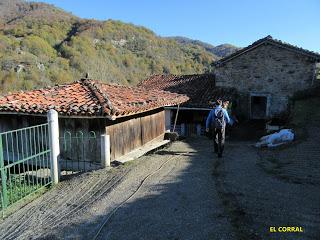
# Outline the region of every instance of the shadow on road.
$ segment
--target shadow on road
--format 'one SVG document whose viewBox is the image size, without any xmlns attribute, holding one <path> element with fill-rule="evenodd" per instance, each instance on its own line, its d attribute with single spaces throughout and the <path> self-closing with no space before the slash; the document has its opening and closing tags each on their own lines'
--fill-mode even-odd
<svg viewBox="0 0 320 240">
<path fill-rule="evenodd" d="M 174 142 L 171 146 L 144 157 L 126 166 L 130 170 L 124 180 L 107 193 L 97 193 L 100 197 L 93 201 L 89 206 L 72 215 L 72 211 L 79 206 L 70 206 L 69 218 L 61 218 L 59 224 L 54 228 L 47 226 L 43 222 L 42 239 L 92 239 L 99 232 L 97 239 L 198 239 L 241 239 L 287 239 L 315 239 L 319 231 L 320 223 L 319 218 L 320 210 L 318 205 L 320 198 L 315 192 L 319 192 L 319 186 L 296 184 L 281 181 L 273 175 L 265 173 L 258 164 L 259 158 L 256 149 L 251 147 L 248 141 L 227 141 L 224 157 L 220 160 L 213 154 L 212 142 L 205 138 L 189 138 L 184 141 Z M 269 233 L 269 226 L 301 226 L 306 228 L 306 233 L 297 233 L 273 234 Z"/>
<path fill-rule="evenodd" d="M 97 239 L 219 239 L 239 239 L 230 224 L 228 214 L 218 192 L 219 182 L 214 179 L 218 177 L 213 175 L 215 158 L 210 141 L 205 138 L 198 139 L 188 139 L 182 142 L 176 142 L 169 148 L 160 150 L 152 155 L 143 157 L 137 168 L 143 164 L 154 164 L 153 171 L 158 170 L 162 162 L 169 160 L 161 169 L 144 182 L 143 186 L 139 190 L 129 201 L 122 206 L 111 216 L 111 209 L 107 210 L 98 216 L 94 216 L 86 210 L 81 214 L 89 216 L 85 221 L 82 216 L 79 221 L 74 221 L 66 226 L 58 228 L 44 238 L 65 238 L 90 239 L 102 228 L 101 232 Z M 138 184 L 126 194 L 123 200 L 127 199 L 140 186 Z M 144 180 L 140 178 L 139 183 Z M 114 204 L 113 209 L 118 206 Z M 150 171 L 144 175 L 150 174 Z"/>
</svg>

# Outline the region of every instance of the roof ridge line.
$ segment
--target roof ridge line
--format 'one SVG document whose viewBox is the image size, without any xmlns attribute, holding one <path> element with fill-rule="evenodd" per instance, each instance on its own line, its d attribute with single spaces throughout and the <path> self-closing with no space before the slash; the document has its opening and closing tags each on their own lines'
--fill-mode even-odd
<svg viewBox="0 0 320 240">
<path fill-rule="evenodd" d="M 309 55 L 314 55 L 319 57 L 320 54 L 318 52 L 306 49 L 307 48 L 300 47 L 296 45 L 291 44 L 287 42 L 277 39 L 271 38 L 266 38 L 266 40 L 272 42 L 276 44 L 281 45 L 284 47 L 291 48 L 293 50 L 304 52 L 306 55 L 311 54 Z"/>
<path fill-rule="evenodd" d="M 216 67 L 217 66 L 233 59 L 241 55 L 258 47 L 266 42 L 273 44 L 291 51 L 305 55 L 306 55 L 315 59 L 319 61 L 320 57 L 320 53 L 308 50 L 291 44 L 274 38 L 270 35 L 269 35 L 265 37 L 257 40 L 245 47 L 240 49 L 237 51 L 225 57 L 218 60 L 213 63 Z"/>
<path fill-rule="evenodd" d="M 153 74 L 146 78 L 141 80 L 136 86 L 139 87 L 144 87 L 143 84 L 147 82 L 156 77 L 168 77 L 179 78 L 190 77 L 207 76 L 214 75 L 213 73 L 209 72 L 207 73 L 201 73 L 183 74 Z"/>
<path fill-rule="evenodd" d="M 107 113 L 105 110 L 108 109 L 110 109 L 110 115 L 114 115 L 116 109 L 112 104 L 108 96 L 105 94 L 103 92 L 98 85 L 100 84 L 93 81 L 95 80 L 84 78 L 86 79 L 81 79 L 81 83 L 82 83 L 90 89 L 94 94 L 102 108 L 102 114 Z"/>
</svg>

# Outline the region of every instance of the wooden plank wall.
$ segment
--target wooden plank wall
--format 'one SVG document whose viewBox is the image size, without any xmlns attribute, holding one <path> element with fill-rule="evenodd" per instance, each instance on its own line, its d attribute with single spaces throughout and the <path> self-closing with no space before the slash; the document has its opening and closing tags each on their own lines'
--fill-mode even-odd
<svg viewBox="0 0 320 240">
<path fill-rule="evenodd" d="M 79 161 L 88 161 L 98 163 L 100 163 L 101 159 L 101 142 L 100 136 L 105 133 L 105 127 L 106 123 L 105 119 L 97 118 L 87 119 L 89 118 L 59 118 L 60 151 L 61 157 L 65 159 L 70 159 L 76 162 L 79 158 Z M 64 145 L 64 141 L 63 137 L 66 137 L 67 149 L 65 152 Z M 89 138 L 91 131 L 95 133 L 96 138 Z M 83 142 L 81 139 L 77 139 L 74 137 L 81 137 L 80 131 L 84 135 Z M 70 131 L 72 139 L 70 139 L 68 134 L 64 134 Z M 72 141 L 70 144 L 70 140 Z"/>
<path fill-rule="evenodd" d="M 105 134 L 106 119 L 93 118 L 89 119 L 85 118 L 73 118 L 59 118 L 59 127 L 60 147 L 60 151 L 61 157 L 65 158 L 69 158 L 74 160 L 78 158 L 84 158 L 88 161 L 100 163 L 100 156 L 101 152 L 100 139 L 101 134 Z M 0 114 L 0 132 L 3 132 L 32 126 L 45 123 L 48 121 L 46 115 L 42 116 L 4 114 Z M 75 137 L 77 132 L 79 133 L 79 131 L 83 132 L 84 136 L 85 143 L 84 144 L 80 141 L 78 145 L 75 143 L 77 139 L 74 139 L 73 143 L 70 148 L 69 142 L 67 147 L 72 149 L 65 155 L 63 138 L 66 131 L 70 132 L 72 135 L 72 137 Z M 96 134 L 96 139 L 88 139 L 87 137 L 90 131 L 94 131 Z"/>
<path fill-rule="evenodd" d="M 115 160 L 116 158 L 121 156 L 143 145 L 164 133 L 165 129 L 165 115 L 164 111 L 162 111 L 154 114 L 132 119 L 119 123 L 112 125 L 106 127 L 106 134 L 110 135 L 111 155 L 111 160 Z"/>
</svg>

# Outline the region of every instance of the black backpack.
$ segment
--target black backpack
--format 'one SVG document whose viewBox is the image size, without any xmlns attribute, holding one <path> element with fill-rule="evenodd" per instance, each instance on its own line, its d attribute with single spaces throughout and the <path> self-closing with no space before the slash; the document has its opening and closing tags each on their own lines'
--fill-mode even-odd
<svg viewBox="0 0 320 240">
<path fill-rule="evenodd" d="M 213 124 L 215 129 L 223 129 L 225 126 L 225 121 L 224 114 L 222 109 L 217 110 L 219 111 L 215 111 L 215 118 L 213 122 L 214 122 Z"/>
</svg>

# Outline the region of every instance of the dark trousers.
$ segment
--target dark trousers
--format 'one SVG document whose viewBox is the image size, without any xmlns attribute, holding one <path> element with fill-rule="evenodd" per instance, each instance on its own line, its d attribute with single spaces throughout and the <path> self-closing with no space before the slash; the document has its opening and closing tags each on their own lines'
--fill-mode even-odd
<svg viewBox="0 0 320 240">
<path fill-rule="evenodd" d="M 221 157 L 224 149 L 225 137 L 225 128 L 221 129 L 214 129 L 213 132 L 214 147 L 214 151 L 219 154 L 217 155 Z"/>
</svg>

